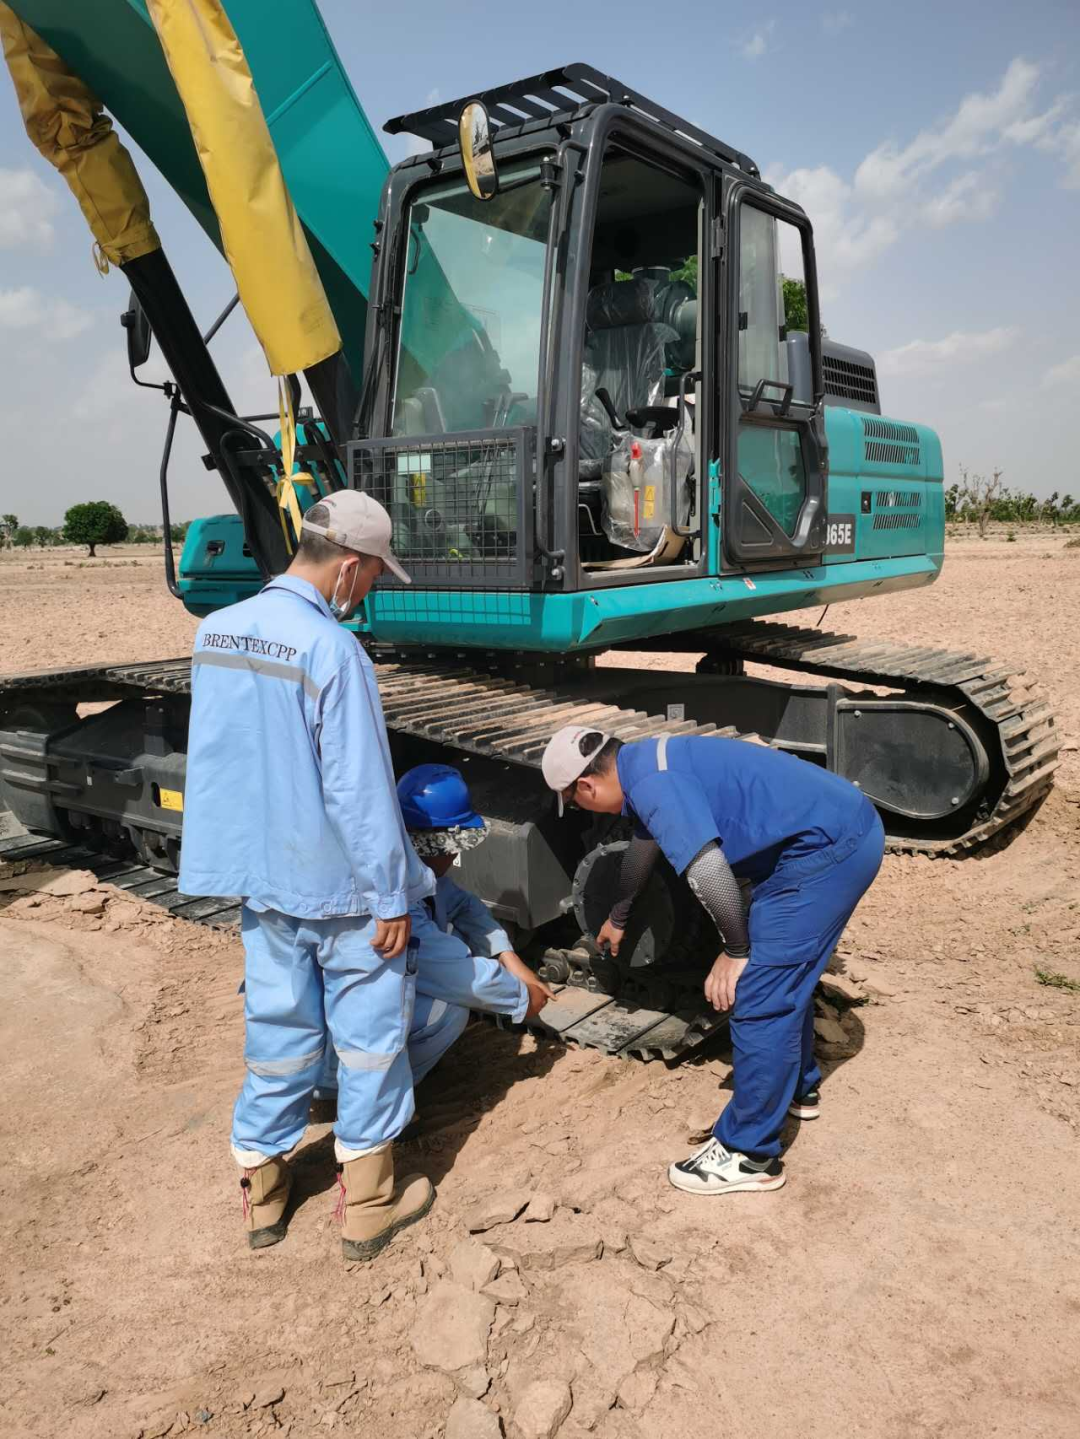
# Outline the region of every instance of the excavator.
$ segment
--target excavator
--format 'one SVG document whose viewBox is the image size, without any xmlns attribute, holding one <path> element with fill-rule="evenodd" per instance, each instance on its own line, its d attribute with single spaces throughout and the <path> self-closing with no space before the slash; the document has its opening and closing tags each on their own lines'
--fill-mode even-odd
<svg viewBox="0 0 1080 1439">
<path fill-rule="evenodd" d="M 602 70 L 577 62 L 389 120 L 416 152 L 390 169 L 313 2 L 245 0 L 11 0 L 0 8 L 0 32 L 30 137 L 66 177 L 93 229 L 100 268 L 119 268 L 132 293 L 122 317 L 133 380 L 156 343 L 173 378 L 158 390 L 168 414 L 160 476 L 168 588 L 197 617 L 244 598 L 288 564 L 304 508 L 342 485 L 369 491 L 388 508 L 412 588 L 382 583 L 354 627 L 376 665 L 396 766 L 443 760 L 462 768 L 492 835 L 464 859 L 464 874 L 561 993 L 542 1018 L 547 1032 L 618 1055 L 672 1058 L 700 1043 L 721 1021 L 703 1002 L 700 980 L 717 944 L 685 883 L 661 865 L 639 905 L 617 961 L 595 947 L 627 838 L 619 820 L 574 814 L 560 822 L 538 770 L 544 744 L 558 726 L 579 721 L 628 740 L 666 733 L 749 736 L 846 776 L 878 806 L 893 850 L 956 856 L 1009 829 L 1049 792 L 1059 745 L 1049 704 L 1009 666 L 977 653 L 866 640 L 783 622 L 784 613 L 920 588 L 939 577 L 944 549 L 943 461 L 938 436 L 925 425 L 884 415 L 873 357 L 825 337 L 820 318 L 812 217 L 765 182 L 754 159 Z M 235 904 L 176 893 L 191 670 L 181 659 L 32 672 L 0 678 L 0 796 L 23 829 L 4 857 L 46 852 L 97 865 L 99 873 L 194 920 L 228 922 Z M 279 385 L 278 430 L 238 413 L 208 348 L 237 299 L 202 334 L 167 259 L 116 119 L 217 245 Z M 233 508 L 191 523 L 177 570 L 169 540 L 169 456 L 177 424 L 193 424 Z M 694 670 L 642 667 L 640 654 L 697 657 Z M 806 294 L 803 328 L 787 321 L 792 277 Z"/>
</svg>

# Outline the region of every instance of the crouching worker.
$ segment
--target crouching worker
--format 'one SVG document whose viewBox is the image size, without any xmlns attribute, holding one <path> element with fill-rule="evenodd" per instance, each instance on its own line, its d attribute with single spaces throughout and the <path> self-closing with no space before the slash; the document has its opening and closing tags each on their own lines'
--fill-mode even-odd
<svg viewBox="0 0 1080 1439">
<path fill-rule="evenodd" d="M 729 1011 L 733 1058 L 733 1096 L 714 1127 L 713 1137 L 690 1157 L 669 1167 L 669 1181 L 677 1188 L 702 1196 L 777 1189 L 786 1181 L 779 1157 L 781 1128 L 788 1112 L 807 1120 L 818 1116 L 820 1073 L 813 1054 L 813 990 L 843 930 L 880 867 L 884 842 L 882 823 L 871 803 L 848 781 L 791 756 L 747 742 L 702 736 L 663 737 L 624 744 L 598 731 L 566 726 L 552 738 L 542 759 L 544 778 L 560 799 L 592 812 L 629 815 L 635 822 L 635 835 L 624 855 L 617 902 L 597 938 L 617 953 L 632 906 L 661 850 L 678 874 L 684 875 L 721 932 L 725 945 L 704 983 L 705 997 L 717 1011 Z M 754 887 L 747 923 L 736 878 L 747 877 Z"/>
<path fill-rule="evenodd" d="M 255 1249 L 283 1240 L 292 1176 L 286 1156 L 302 1138 L 329 1035 L 343 1063 L 334 1143 L 344 1192 L 342 1239 L 346 1259 L 370 1259 L 402 1228 L 424 1216 L 435 1198 L 429 1179 L 414 1174 L 395 1183 L 391 1144 L 414 1113 L 409 1045 L 416 985 L 417 945 L 410 932 L 434 888 L 434 877 L 416 856 L 402 823 L 374 669 L 352 633 L 341 627 L 385 569 L 408 581 L 390 548 L 391 518 L 369 495 L 342 489 L 308 509 L 292 565 L 255 596 L 204 619 L 195 640 L 180 889 L 190 895 L 243 896 L 242 932 L 245 954 L 245 1079 L 233 1114 L 232 1153 L 238 1165 L 248 1243 Z"/>
<path fill-rule="evenodd" d="M 449 875 L 458 856 L 486 840 L 489 826 L 473 807 L 467 786 L 459 770 L 439 764 L 425 764 L 408 771 L 398 783 L 397 792 L 404 823 L 415 852 L 435 877 L 435 894 L 424 906 L 428 914 L 414 924 L 413 936 L 417 946 L 416 1000 L 408 1049 L 414 1084 L 420 1082 L 465 1030 L 471 1009 L 506 1015 L 516 1022 L 536 1016 L 554 994 L 515 952 L 510 937 L 479 898 L 455 883 Z M 337 1057 L 330 1048 L 318 1089 L 319 1095 L 332 1095 L 338 1084 Z"/>
<path fill-rule="evenodd" d="M 428 763 L 408 771 L 398 783 L 397 791 L 405 825 L 414 849 L 435 876 L 434 921 L 440 931 L 458 936 L 476 958 L 492 959 L 525 985 L 530 998 L 526 1018 L 533 1018 L 555 994 L 515 952 L 509 936 L 480 899 L 454 882 L 449 875 L 459 855 L 476 847 L 488 837 L 488 824 L 475 810 L 465 781 L 458 769 Z M 434 979 L 422 949 L 417 993 L 427 994 Z M 478 993 L 482 996 L 487 970 L 477 966 Z"/>
</svg>

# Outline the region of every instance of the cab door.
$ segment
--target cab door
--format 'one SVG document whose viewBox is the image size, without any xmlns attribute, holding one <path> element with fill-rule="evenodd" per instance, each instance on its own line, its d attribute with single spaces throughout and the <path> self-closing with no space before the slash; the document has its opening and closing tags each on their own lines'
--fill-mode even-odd
<svg viewBox="0 0 1080 1439">
<path fill-rule="evenodd" d="M 721 306 L 718 326 L 720 393 L 722 569 L 782 568 L 814 561 L 822 550 L 827 489 L 827 454 L 824 428 L 820 330 L 812 229 L 801 209 L 738 180 L 728 183 L 722 199 Z M 805 337 L 789 342 L 784 295 L 784 277 L 804 279 L 806 295 Z"/>
</svg>

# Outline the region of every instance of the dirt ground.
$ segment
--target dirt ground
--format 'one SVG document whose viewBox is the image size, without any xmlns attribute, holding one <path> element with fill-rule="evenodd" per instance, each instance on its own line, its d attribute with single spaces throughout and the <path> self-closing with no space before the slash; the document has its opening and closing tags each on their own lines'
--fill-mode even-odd
<svg viewBox="0 0 1080 1439">
<path fill-rule="evenodd" d="M 943 579 L 927 592 L 832 609 L 825 628 L 1020 656 L 1052 694 L 1067 749 L 1055 793 L 1009 842 L 958 862 L 891 856 L 841 944 L 841 963 L 871 1001 L 841 1013 L 844 1040 L 828 1046 L 821 1120 L 788 1130 L 787 1187 L 773 1194 L 701 1201 L 671 1191 L 663 1174 L 728 1099 L 730 1065 L 723 1043 L 674 1068 L 618 1061 L 474 1024 L 418 1097 L 428 1133 L 400 1151 L 399 1166 L 426 1171 L 440 1189 L 436 1208 L 371 1267 L 344 1268 L 333 1222 L 334 1172 L 328 1126 L 313 1126 L 296 1157 L 300 1197 L 285 1244 L 254 1254 L 245 1249 L 227 1128 L 241 1069 L 242 955 L 236 938 L 187 924 L 79 876 L 57 876 L 66 894 L 20 894 L 9 865 L 0 880 L 0 1039 L 4 1076 L 0 1430 L 13 1436 L 318 1435 L 326 1433 L 413 1439 L 545 1436 L 571 1400 L 558 1439 L 666 1439 L 701 1432 L 737 1439 L 936 1439 L 940 1436 L 1076 1436 L 1080 1382 L 1080 1255 L 1075 1206 L 1080 1183 L 1080 992 L 1039 982 L 1037 971 L 1080 983 L 1080 553 L 1049 532 L 952 542 Z M 194 626 L 164 589 L 156 557 L 111 554 L 82 569 L 78 555 L 0 559 L 0 669 L 184 653 Z M 554 1218 L 501 1223 L 461 1249 L 475 1207 L 513 1193 L 554 1198 Z M 490 1294 L 461 1294 L 466 1267 Z M 451 1374 L 447 1350 L 477 1350 Z"/>
</svg>

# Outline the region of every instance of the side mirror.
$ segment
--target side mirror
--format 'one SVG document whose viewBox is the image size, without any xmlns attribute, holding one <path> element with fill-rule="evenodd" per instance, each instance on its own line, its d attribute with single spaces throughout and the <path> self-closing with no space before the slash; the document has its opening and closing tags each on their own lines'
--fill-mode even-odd
<svg viewBox="0 0 1080 1439">
<path fill-rule="evenodd" d="M 492 200 L 498 193 L 499 184 L 494 157 L 489 117 L 485 105 L 479 101 L 471 101 L 463 108 L 459 121 L 459 146 L 468 186 L 473 196 L 482 201 Z"/>
<path fill-rule="evenodd" d="M 126 332 L 127 348 L 129 367 L 133 371 L 146 363 L 150 353 L 152 333 L 149 321 L 133 289 L 129 297 L 129 307 L 121 316 L 121 324 Z"/>
</svg>

